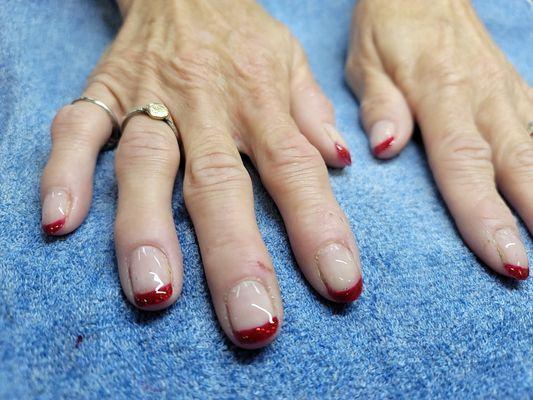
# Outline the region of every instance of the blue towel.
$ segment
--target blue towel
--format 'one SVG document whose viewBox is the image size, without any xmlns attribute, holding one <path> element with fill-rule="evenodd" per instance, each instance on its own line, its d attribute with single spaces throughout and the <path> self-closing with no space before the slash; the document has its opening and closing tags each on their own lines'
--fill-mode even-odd
<svg viewBox="0 0 533 400">
<path fill-rule="evenodd" d="M 185 261 L 185 282 L 182 296 L 170 310 L 153 314 L 138 311 L 127 302 L 122 293 L 117 272 L 112 233 L 117 192 L 113 169 L 113 152 L 100 155 L 96 171 L 94 200 L 89 216 L 77 231 L 61 239 L 48 239 L 40 232 L 39 178 L 50 151 L 49 125 L 57 109 L 80 94 L 86 78 L 120 25 L 117 8 L 108 0 L 1 0 L 0 13 L 0 398 L 234 398 L 263 399 L 286 398 L 343 399 L 363 398 L 524 399 L 533 397 L 532 281 L 518 283 L 493 274 L 476 259 L 461 240 L 435 186 L 421 144 L 413 141 L 397 159 L 380 163 L 369 154 L 367 141 L 358 124 L 357 104 L 342 80 L 352 0 L 263 1 L 272 14 L 288 24 L 307 50 L 316 77 L 336 107 L 339 128 L 345 134 L 354 158 L 352 168 L 330 173 L 335 194 L 347 214 L 359 243 L 367 287 L 358 303 L 341 308 L 319 298 L 298 272 L 279 214 L 251 166 L 247 166 L 253 178 L 258 222 L 279 278 L 286 316 L 280 337 L 264 351 L 240 351 L 223 336 L 211 306 L 194 232 L 183 203 L 180 181 L 176 185 L 173 206 L 175 222 Z M 533 82 L 533 8 L 527 0 L 476 0 L 475 5 L 494 38 L 529 83 Z M 532 238 L 522 229 L 529 254 L 533 254 Z"/>
</svg>

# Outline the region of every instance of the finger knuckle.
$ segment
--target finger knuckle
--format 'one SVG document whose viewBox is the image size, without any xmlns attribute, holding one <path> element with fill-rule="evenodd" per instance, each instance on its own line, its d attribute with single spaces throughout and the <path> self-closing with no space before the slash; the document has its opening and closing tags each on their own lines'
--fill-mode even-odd
<svg viewBox="0 0 533 400">
<path fill-rule="evenodd" d="M 287 184 L 296 180 L 316 181 L 317 171 L 326 168 L 317 149 L 307 141 L 303 135 L 289 131 L 290 128 L 281 128 L 264 137 L 262 146 L 266 160 L 272 172 L 265 179 L 273 178 L 272 184 L 281 183 Z"/>
<path fill-rule="evenodd" d="M 450 134 L 443 137 L 439 145 L 437 156 L 443 166 L 443 170 L 453 178 L 459 184 L 462 182 L 466 185 L 470 186 L 476 183 L 483 185 L 488 181 L 493 179 L 492 152 L 490 147 L 487 142 L 477 135 Z"/>
<path fill-rule="evenodd" d="M 443 158 L 448 159 L 452 162 L 471 161 L 491 162 L 491 149 L 488 143 L 479 135 L 472 135 L 454 134 L 445 135 L 441 142 L 441 149 Z"/>
<path fill-rule="evenodd" d="M 500 156 L 502 162 L 505 170 L 512 174 L 513 176 L 517 176 L 522 179 L 527 176 L 533 179 L 533 143 L 529 141 L 521 141 L 508 146 Z"/>
<path fill-rule="evenodd" d="M 176 138 L 172 133 L 141 124 L 132 125 L 131 129 L 121 138 L 117 151 L 116 158 L 116 164 L 117 176 L 132 168 L 143 173 L 151 174 L 156 173 L 164 173 L 169 169 L 175 170 L 179 162 L 179 150 Z"/>
<path fill-rule="evenodd" d="M 81 109 L 72 105 L 67 105 L 58 111 L 58 112 L 52 123 L 51 136 L 53 142 L 68 141 L 70 147 L 85 147 L 94 141 L 94 137 L 95 133 L 90 120 L 86 116 L 85 112 Z"/>
<path fill-rule="evenodd" d="M 216 195 L 218 194 L 223 195 L 226 191 L 239 190 L 250 183 L 250 179 L 238 155 L 222 146 L 212 146 L 204 150 L 205 149 L 197 148 L 195 153 L 191 153 L 187 162 L 184 184 L 184 196 L 187 202 L 192 201 L 198 197 L 210 193 Z"/>
</svg>

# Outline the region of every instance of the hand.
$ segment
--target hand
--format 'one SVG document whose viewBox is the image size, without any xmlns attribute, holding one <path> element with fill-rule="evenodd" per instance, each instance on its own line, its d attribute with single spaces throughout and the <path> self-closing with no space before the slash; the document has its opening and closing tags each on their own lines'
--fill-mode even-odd
<svg viewBox="0 0 533 400">
<path fill-rule="evenodd" d="M 92 74 L 84 95 L 103 101 L 122 119 L 128 110 L 152 102 L 166 104 L 179 130 L 179 138 L 185 159 L 184 199 L 196 230 L 206 275 L 217 316 L 225 332 L 234 343 L 246 348 L 260 347 L 273 340 L 283 319 L 282 303 L 274 270 L 256 223 L 251 182 L 238 152 L 246 154 L 258 169 L 264 184 L 279 208 L 284 220 L 296 258 L 305 276 L 321 295 L 333 301 L 346 302 L 355 300 L 361 292 L 362 281 L 357 248 L 347 220 L 331 192 L 325 162 L 339 168 L 351 163 L 344 141 L 335 129 L 332 107 L 314 80 L 301 47 L 284 26 L 274 20 L 253 1 L 170 0 L 154 2 L 132 0 L 120 4 L 126 19 L 116 39 Z M 116 172 L 119 189 L 118 207 L 115 226 L 115 240 L 120 278 L 124 292 L 130 302 L 143 309 L 154 310 L 167 307 L 177 299 L 182 285 L 182 262 L 171 209 L 171 196 L 180 159 L 180 148 L 173 131 L 164 123 L 139 114 L 129 121 L 116 152 Z M 90 103 L 79 102 L 60 109 L 52 125 L 52 152 L 41 182 L 44 228 L 49 234 L 64 235 L 81 225 L 89 209 L 94 168 L 99 151 L 111 134 L 111 120 L 102 109 Z"/>
<path fill-rule="evenodd" d="M 520 77 L 491 40 L 468 0 L 440 0 L 430 3 L 420 0 L 399 1 L 377 0 L 360 0 L 354 11 L 350 50 L 346 66 L 346 77 L 361 103 L 362 121 L 375 156 L 384 159 L 397 155 L 409 140 L 413 129 L 413 117 L 418 122 L 435 180 L 466 243 L 486 264 L 499 273 L 519 279 L 526 279 L 529 273 L 527 256 L 513 216 L 497 190 L 496 184 L 503 195 L 521 216 L 532 233 L 533 229 L 533 141 L 526 126 L 533 118 L 533 91 Z"/>
</svg>

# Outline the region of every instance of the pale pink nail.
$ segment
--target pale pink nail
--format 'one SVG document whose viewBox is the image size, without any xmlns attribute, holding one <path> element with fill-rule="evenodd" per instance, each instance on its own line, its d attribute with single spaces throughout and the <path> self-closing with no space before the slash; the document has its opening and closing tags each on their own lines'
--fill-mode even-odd
<svg viewBox="0 0 533 400">
<path fill-rule="evenodd" d="M 142 246 L 134 250 L 129 261 L 129 275 L 135 302 L 139 306 L 143 307 L 157 305 L 169 299 L 173 292 L 170 268 L 167 258 L 161 250 L 151 246 Z"/>
<path fill-rule="evenodd" d="M 241 282 L 231 289 L 227 298 L 227 309 L 230 323 L 234 334 L 237 340 L 244 344 L 255 344 L 266 340 L 277 332 L 279 322 L 277 317 L 269 294 L 265 288 L 259 281 L 253 280 L 246 280 Z"/>
<path fill-rule="evenodd" d="M 52 235 L 61 230 L 65 224 L 68 215 L 69 197 L 65 191 L 61 190 L 52 190 L 44 198 L 42 206 L 42 228 L 47 234 Z"/>
<path fill-rule="evenodd" d="M 359 267 L 357 266 L 351 251 L 342 245 L 333 243 L 320 250 L 317 255 L 317 261 L 320 275 L 324 283 L 329 294 L 334 300 L 342 302 L 350 302 L 356 300 L 362 292 L 362 278 Z"/>
<path fill-rule="evenodd" d="M 395 125 L 393 122 L 384 120 L 376 123 L 372 126 L 369 137 L 371 147 L 374 155 L 377 156 L 389 149 L 393 144 L 395 140 Z"/>
<path fill-rule="evenodd" d="M 522 280 L 527 279 L 529 272 L 527 253 L 521 240 L 517 233 L 513 230 L 509 228 L 505 228 L 497 231 L 494 235 L 495 242 L 504 268 L 508 274 L 517 279 Z"/>
</svg>

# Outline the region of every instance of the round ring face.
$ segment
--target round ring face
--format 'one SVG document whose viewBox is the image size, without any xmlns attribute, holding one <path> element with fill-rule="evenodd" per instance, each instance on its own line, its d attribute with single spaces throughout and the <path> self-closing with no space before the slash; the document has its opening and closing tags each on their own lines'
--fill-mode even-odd
<svg viewBox="0 0 533 400">
<path fill-rule="evenodd" d="M 151 118 L 163 120 L 169 117 L 169 112 L 167 108 L 163 104 L 157 103 L 151 103 L 146 106 L 146 111 L 149 115 Z"/>
</svg>

